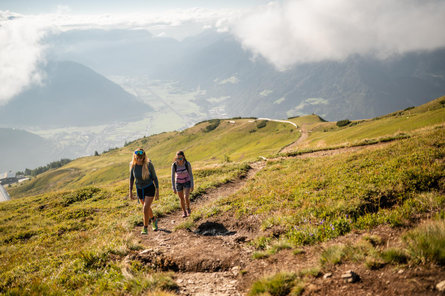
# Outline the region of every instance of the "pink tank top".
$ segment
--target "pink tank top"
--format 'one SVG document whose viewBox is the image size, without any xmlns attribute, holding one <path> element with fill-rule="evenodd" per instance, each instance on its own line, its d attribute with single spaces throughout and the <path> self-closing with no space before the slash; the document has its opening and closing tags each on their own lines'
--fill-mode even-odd
<svg viewBox="0 0 445 296">
<path fill-rule="evenodd" d="M 186 165 L 180 166 L 177 163 L 176 165 L 176 183 L 185 183 L 191 180 L 188 172 L 185 166 Z"/>
</svg>

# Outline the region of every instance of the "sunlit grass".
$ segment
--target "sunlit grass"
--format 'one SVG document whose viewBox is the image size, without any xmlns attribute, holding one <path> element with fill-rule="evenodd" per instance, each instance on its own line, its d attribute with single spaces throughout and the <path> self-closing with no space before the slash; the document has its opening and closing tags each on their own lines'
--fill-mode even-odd
<svg viewBox="0 0 445 296">
<path fill-rule="evenodd" d="M 7 291 L 22 295 L 27 291 L 37 294 L 50 292 L 56 295 L 76 294 L 83 295 L 98 294 L 121 295 L 143 295 L 149 293 L 153 295 L 170 295 L 166 291 L 175 290 L 177 286 L 170 276 L 156 273 L 140 262 L 133 260 L 124 264 L 126 256 L 144 248 L 135 233 L 135 227 L 142 226 L 142 209 L 138 202 L 128 199 L 128 182 L 123 184 L 111 188 L 87 187 L 71 191 L 60 191 L 12 200 L 0 204 L 0 276 L 2 280 L 0 284 L 0 293 Z M 245 164 L 231 163 L 196 171 L 196 189 L 192 199 L 196 199 L 201 194 L 210 188 L 220 185 L 246 174 L 249 167 Z M 161 198 L 153 204 L 154 213 L 160 217 L 180 207 L 178 198 L 171 189 L 169 177 L 165 176 L 160 178 L 161 190 Z"/>
<path fill-rule="evenodd" d="M 440 125 L 445 123 L 445 105 L 440 103 L 445 97 L 441 97 L 426 104 L 409 110 L 396 112 L 390 115 L 373 120 L 366 120 L 356 121 L 346 127 L 338 128 L 331 122 L 322 123 L 311 126 L 312 131 L 308 139 L 303 143 L 304 149 L 336 146 L 345 145 L 353 145 L 361 142 L 366 139 L 378 139 L 382 137 L 396 135 L 402 133 L 407 133 L 426 126 Z"/>
<path fill-rule="evenodd" d="M 353 229 L 366 229 L 381 224 L 387 224 L 395 226 L 403 225 L 418 213 L 439 211 L 445 204 L 445 199 L 440 192 L 443 188 L 443 180 L 445 168 L 443 158 L 445 154 L 444 141 L 444 128 L 437 128 L 405 140 L 401 140 L 383 147 L 332 156 L 298 159 L 292 159 L 269 162 L 266 168 L 261 171 L 238 193 L 219 202 L 220 211 L 232 211 L 239 217 L 255 215 L 262 221 L 262 229 L 266 230 L 275 226 L 286 229 L 285 237 L 295 245 L 310 244 L 330 239 L 347 233 Z"/>
</svg>

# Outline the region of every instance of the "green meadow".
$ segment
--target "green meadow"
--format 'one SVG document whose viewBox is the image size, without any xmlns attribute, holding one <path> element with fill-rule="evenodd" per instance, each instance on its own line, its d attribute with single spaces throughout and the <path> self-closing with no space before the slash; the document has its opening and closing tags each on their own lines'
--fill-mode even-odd
<svg viewBox="0 0 445 296">
<path fill-rule="evenodd" d="M 414 130 L 429 126 L 445 124 L 445 97 L 441 97 L 421 106 L 413 108 L 409 108 L 380 117 L 373 119 L 361 120 L 353 121 L 348 125 L 344 127 L 337 127 L 335 122 L 317 122 L 317 116 L 312 115 L 305 119 L 306 116 L 300 119 L 301 124 L 307 124 L 310 133 L 309 137 L 302 146 L 306 148 L 334 147 L 336 146 L 353 145 L 361 142 L 366 139 L 371 140 L 394 135 L 409 133 Z M 298 118 L 291 120 L 298 124 Z"/>
<path fill-rule="evenodd" d="M 157 273 L 135 261 L 125 263 L 125 258 L 129 253 L 143 249 L 133 229 L 142 226 L 142 217 L 141 208 L 137 201 L 128 199 L 128 183 L 108 189 L 90 186 L 74 190 L 52 192 L 13 200 L 0 204 L 0 266 L 1 274 L 0 293 L 6 293 L 10 295 L 37 295 L 41 294 L 56 295 L 88 295 L 92 294 L 131 295 L 140 295 L 143 291 L 176 289 L 176 285 L 168 274 Z M 214 167 L 195 171 L 195 177 L 197 185 L 191 199 L 194 200 L 208 189 L 245 175 L 249 167 L 245 164 L 229 163 Z M 172 193 L 169 177 L 160 177 L 160 200 L 154 202 L 153 209 L 156 216 L 161 217 L 173 211 L 178 210 L 180 206 L 177 197 Z"/>
<path fill-rule="evenodd" d="M 261 222 L 261 230 L 278 229 L 287 240 L 296 247 L 301 245 L 318 243 L 347 233 L 354 229 L 369 229 L 381 224 L 396 226 L 407 225 L 418 214 L 429 212 L 438 212 L 445 207 L 444 183 L 445 127 L 441 126 L 414 135 L 410 138 L 389 143 L 381 147 L 375 147 L 353 152 L 327 156 L 308 158 L 293 158 L 271 161 L 242 189 L 230 197 L 217 201 L 218 212 L 232 212 L 238 219 L 255 215 Z"/>
<path fill-rule="evenodd" d="M 139 261 L 129 259 L 128 255 L 143 249 L 136 232 L 142 224 L 141 208 L 136 201 L 128 199 L 129 163 L 135 148 L 143 147 L 155 166 L 160 181 L 160 199 L 154 202 L 153 209 L 156 215 L 161 217 L 179 209 L 178 198 L 172 192 L 170 181 L 170 167 L 176 150 L 184 150 L 193 167 L 196 186 L 191 198 L 196 199 L 210 189 L 246 176 L 251 164 L 266 157 L 270 160 L 237 192 L 220 198 L 194 210 L 192 216 L 184 223 L 183 228 L 192 228 L 200 221 L 221 215 L 242 221 L 254 216 L 260 230 L 256 238 L 247 244 L 256 249 L 253 260 L 261 260 L 288 248 L 298 255 L 303 246 L 317 245 L 354 231 L 371 230 L 380 225 L 395 227 L 410 227 L 423 218 L 429 221 L 403 234 L 403 248 L 384 249 L 379 237 L 367 237 L 355 244 L 333 245 L 322 252 L 316 266 L 307 270 L 276 274 L 254 281 L 248 295 L 299 295 L 304 289 L 307 279 L 343 262 L 360 262 L 370 269 L 377 269 L 387 264 L 409 266 L 424 264 L 445 265 L 443 246 L 445 242 L 445 97 L 421 106 L 399 111 L 378 118 L 353 122 L 343 127 L 338 127 L 335 122 L 324 122 L 316 114 L 288 119 L 309 130 L 309 137 L 296 152 L 303 151 L 376 143 L 353 151 L 343 150 L 322 156 L 292 157 L 278 157 L 281 149 L 299 138 L 300 132 L 289 124 L 246 119 L 208 120 L 183 131 L 163 133 L 140 139 L 97 156 L 79 158 L 60 168 L 45 172 L 24 183 L 7 188 L 13 199 L 0 205 L 0 295 L 173 295 L 178 287 L 171 273 L 156 272 Z"/>
</svg>

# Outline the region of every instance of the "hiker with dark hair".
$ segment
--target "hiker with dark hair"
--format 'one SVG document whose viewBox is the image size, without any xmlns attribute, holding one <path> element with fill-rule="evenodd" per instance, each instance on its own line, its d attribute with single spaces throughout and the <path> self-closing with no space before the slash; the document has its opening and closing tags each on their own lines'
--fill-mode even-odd
<svg viewBox="0 0 445 296">
<path fill-rule="evenodd" d="M 175 157 L 173 165 L 172 163 L 171 175 L 172 187 L 175 194 L 177 193 L 180 199 L 181 207 L 183 211 L 183 217 L 188 217 L 191 213 L 189 195 L 190 197 L 190 192 L 193 192 L 194 188 L 193 174 L 190 162 L 186 161 L 185 155 L 183 151 L 178 151 Z"/>
<path fill-rule="evenodd" d="M 151 160 L 146 157 L 145 152 L 141 147 L 134 152 L 132 160 L 130 163 L 130 174 L 129 197 L 133 200 L 133 184 L 135 181 L 138 199 L 143 206 L 144 217 L 143 218 L 144 226 L 141 234 L 147 234 L 147 227 L 150 222 L 154 231 L 158 231 L 157 220 L 153 214 L 151 207 L 152 201 L 159 198 L 159 185 L 155 170 Z"/>
</svg>

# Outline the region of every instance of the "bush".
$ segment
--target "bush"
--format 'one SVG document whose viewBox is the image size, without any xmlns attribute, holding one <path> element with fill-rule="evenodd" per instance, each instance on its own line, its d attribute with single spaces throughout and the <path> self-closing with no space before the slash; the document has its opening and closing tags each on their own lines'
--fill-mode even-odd
<svg viewBox="0 0 445 296">
<path fill-rule="evenodd" d="M 214 120 L 209 120 L 209 124 L 204 130 L 205 132 L 209 132 L 215 129 L 219 126 L 220 122 L 220 119 L 212 119 Z"/>
<path fill-rule="evenodd" d="M 351 123 L 349 119 L 345 119 L 343 120 L 337 121 L 336 125 L 339 127 L 347 126 L 347 125 Z"/>
<path fill-rule="evenodd" d="M 267 124 L 267 120 L 261 120 L 263 121 L 259 121 L 257 124 L 257 128 L 260 129 L 266 127 Z"/>
<path fill-rule="evenodd" d="M 71 204 L 79 201 L 83 201 L 92 198 L 95 194 L 100 194 L 102 190 L 100 188 L 94 187 L 87 187 L 80 189 L 66 195 L 63 198 L 62 205 L 67 206 Z"/>
</svg>

